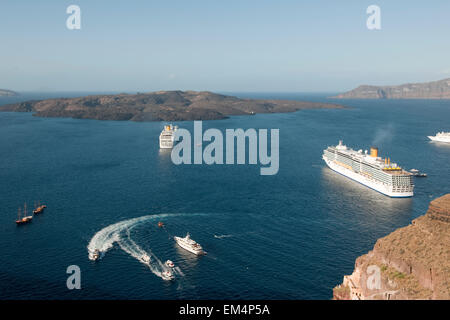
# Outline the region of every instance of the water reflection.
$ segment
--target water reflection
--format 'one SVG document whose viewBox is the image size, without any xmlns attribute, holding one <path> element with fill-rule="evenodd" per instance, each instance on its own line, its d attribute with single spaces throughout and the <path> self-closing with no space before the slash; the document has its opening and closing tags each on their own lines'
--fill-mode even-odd
<svg viewBox="0 0 450 320">
<path fill-rule="evenodd" d="M 435 141 L 429 141 L 430 144 L 435 146 L 437 147 L 441 147 L 450 149 L 450 143 Z"/>
<path fill-rule="evenodd" d="M 196 267 L 201 256 L 198 256 L 189 252 L 184 249 L 180 248 L 176 243 L 174 245 L 176 249 L 176 252 L 178 256 L 178 258 L 181 262 L 182 266 L 180 267 L 183 269 L 192 269 Z"/>
<path fill-rule="evenodd" d="M 370 225 L 382 223 L 400 225 L 407 223 L 411 220 L 413 199 L 411 198 L 392 198 L 382 194 L 329 169 L 327 166 L 322 169 L 321 179 L 323 196 L 328 203 L 333 203 L 337 212 L 350 213 L 354 213 L 354 218 L 361 219 L 365 225 Z"/>
</svg>

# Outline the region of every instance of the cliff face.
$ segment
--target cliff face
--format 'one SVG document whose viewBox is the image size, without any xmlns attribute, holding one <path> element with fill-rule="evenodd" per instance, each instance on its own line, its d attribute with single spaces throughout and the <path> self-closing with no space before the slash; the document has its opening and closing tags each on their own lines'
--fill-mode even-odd
<svg viewBox="0 0 450 320">
<path fill-rule="evenodd" d="M 353 98 L 368 99 L 450 99 L 450 78 L 443 80 L 425 83 L 420 83 L 406 84 L 395 86 L 377 86 L 363 85 L 350 91 L 338 95 L 332 98 L 344 98 L 349 99 Z"/>
<path fill-rule="evenodd" d="M 377 241 L 372 251 L 356 259 L 354 272 L 348 276 L 344 276 L 343 283 L 333 289 L 333 298 L 338 300 L 347 299 L 365 299 L 369 300 L 378 299 L 450 299 L 450 193 L 431 202 L 426 214 L 412 221 L 411 225 L 398 229 L 389 235 Z"/>
<path fill-rule="evenodd" d="M 30 101 L 14 104 L 1 106 L 0 111 L 35 112 L 35 116 L 48 117 L 65 117 L 104 120 L 160 121 L 204 120 L 223 119 L 230 115 L 248 115 L 259 113 L 293 112 L 302 109 L 327 108 L 343 108 L 342 106 L 333 104 L 282 100 L 265 100 L 245 99 L 208 92 L 180 91 L 162 91 L 150 93 L 140 94 L 96 95 L 69 99 L 65 98 L 36 101 Z"/>
</svg>

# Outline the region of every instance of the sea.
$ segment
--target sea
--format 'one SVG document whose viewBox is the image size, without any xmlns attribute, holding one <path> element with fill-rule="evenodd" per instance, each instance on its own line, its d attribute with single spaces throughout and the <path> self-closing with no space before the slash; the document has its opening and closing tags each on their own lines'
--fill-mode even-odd
<svg viewBox="0 0 450 320">
<path fill-rule="evenodd" d="M 450 192 L 450 145 L 431 142 L 426 136 L 450 130 L 450 100 L 336 100 L 329 98 L 333 93 L 238 93 L 230 93 L 243 98 L 286 99 L 338 103 L 348 107 L 344 109 L 301 110 L 293 113 L 234 116 L 224 120 L 203 121 L 203 129 L 279 129 L 279 172 L 275 175 L 260 175 L 261 165 L 244 164 L 238 165 L 174 165 L 169 151 L 159 150 L 158 137 L 166 122 L 107 121 L 36 117 L 29 113 L 0 113 L 0 299 L 298 299 L 332 299 L 332 288 L 342 282 L 343 276 L 352 273 L 356 258 L 372 249 L 377 239 L 411 223 L 413 219 L 425 213 L 431 200 Z M 340 141 L 357 150 L 377 146 L 380 154 L 407 169 L 415 168 L 429 175 L 425 178 L 415 178 L 414 198 L 392 199 L 335 173 L 327 167 L 322 159 L 323 149 Z M 0 98 L 0 104 L 36 99 L 83 96 L 91 93 L 35 93 Z M 34 217 L 32 223 L 21 226 L 15 225 L 18 209 L 27 204 L 29 212 L 38 201 L 48 206 L 44 213 Z M 196 256 L 178 247 L 172 236 L 185 236 L 188 232 L 208 253 L 203 256 Z M 166 282 L 161 276 L 168 258 L 175 263 L 174 280 Z M 88 250 L 102 250 L 101 260 L 94 261 L 88 259 Z M 193 130 L 193 122 L 174 122 L 181 128 Z M 69 289 L 67 283 L 80 283 L 80 289 Z M 150 256 L 150 262 L 142 261 L 143 254 Z"/>
</svg>

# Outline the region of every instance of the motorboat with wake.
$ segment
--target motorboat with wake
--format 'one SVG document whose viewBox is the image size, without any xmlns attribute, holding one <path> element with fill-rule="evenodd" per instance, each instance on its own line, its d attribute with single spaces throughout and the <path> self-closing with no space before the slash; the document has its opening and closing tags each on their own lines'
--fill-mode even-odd
<svg viewBox="0 0 450 320">
<path fill-rule="evenodd" d="M 96 260 L 100 259 L 100 251 L 97 249 L 95 249 L 95 250 L 91 252 L 90 250 L 89 255 L 89 259 L 93 261 L 98 261 Z"/>
<path fill-rule="evenodd" d="M 175 278 L 174 274 L 169 270 L 165 270 L 167 271 L 163 271 L 161 274 L 162 279 L 167 281 L 174 280 Z"/>
<path fill-rule="evenodd" d="M 165 263 L 166 266 L 170 268 L 174 268 L 175 265 L 174 264 L 171 260 L 167 260 Z"/>
</svg>

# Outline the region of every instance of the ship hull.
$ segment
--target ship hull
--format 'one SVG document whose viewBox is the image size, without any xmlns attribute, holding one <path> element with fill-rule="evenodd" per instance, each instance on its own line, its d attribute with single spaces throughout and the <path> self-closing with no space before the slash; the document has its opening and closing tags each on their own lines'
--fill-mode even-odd
<svg viewBox="0 0 450 320">
<path fill-rule="evenodd" d="M 392 189 L 385 185 L 374 181 L 359 174 L 341 166 L 332 161 L 329 160 L 324 157 L 324 160 L 328 166 L 330 168 L 334 171 L 343 175 L 363 185 L 381 193 L 387 196 L 394 198 L 408 198 L 413 196 L 413 192 L 393 192 Z"/>
<path fill-rule="evenodd" d="M 195 250 L 186 244 L 184 242 L 177 239 L 179 237 L 174 237 L 177 244 L 182 248 L 196 255 L 200 255 L 204 254 L 204 251 L 202 250 Z"/>
<path fill-rule="evenodd" d="M 436 138 L 438 137 L 432 136 L 428 136 L 429 139 L 436 142 L 449 143 L 450 143 L 450 139 Z"/>
<path fill-rule="evenodd" d="M 160 141 L 160 149 L 172 149 L 173 147 L 173 143 L 169 145 L 170 144 L 165 144 L 163 145 Z"/>
</svg>

